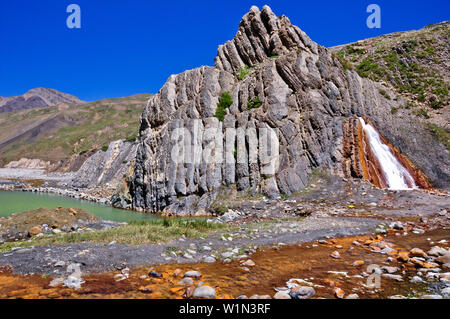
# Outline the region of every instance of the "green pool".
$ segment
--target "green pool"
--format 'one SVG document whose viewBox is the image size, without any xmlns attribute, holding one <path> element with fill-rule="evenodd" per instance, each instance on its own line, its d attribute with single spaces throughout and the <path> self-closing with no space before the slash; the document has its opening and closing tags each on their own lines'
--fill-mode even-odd
<svg viewBox="0 0 450 319">
<path fill-rule="evenodd" d="M 14 213 L 40 208 L 55 208 L 59 206 L 64 207 L 68 207 L 79 208 L 87 210 L 96 216 L 102 219 L 120 222 L 126 222 L 138 220 L 144 220 L 160 218 L 156 215 L 146 214 L 118 209 L 105 205 L 71 198 L 53 194 L 24 192 L 20 191 L 0 191 L 0 217 L 6 217 Z"/>
</svg>

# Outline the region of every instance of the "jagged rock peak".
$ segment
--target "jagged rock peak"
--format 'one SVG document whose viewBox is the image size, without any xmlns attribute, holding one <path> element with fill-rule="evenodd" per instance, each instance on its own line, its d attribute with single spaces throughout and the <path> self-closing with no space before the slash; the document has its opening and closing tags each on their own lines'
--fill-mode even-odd
<svg viewBox="0 0 450 319">
<path fill-rule="evenodd" d="M 249 12 L 245 14 L 239 24 L 239 28 L 233 40 L 229 41 L 218 47 L 218 54 L 215 60 L 215 66 L 220 69 L 233 73 L 237 73 L 246 66 L 252 67 L 268 58 L 288 53 L 292 51 L 303 50 L 316 54 L 318 53 L 318 45 L 314 42 L 299 28 L 291 24 L 290 20 L 285 16 L 278 17 L 274 14 L 269 6 L 265 5 L 260 11 L 257 6 L 252 6 Z"/>
</svg>

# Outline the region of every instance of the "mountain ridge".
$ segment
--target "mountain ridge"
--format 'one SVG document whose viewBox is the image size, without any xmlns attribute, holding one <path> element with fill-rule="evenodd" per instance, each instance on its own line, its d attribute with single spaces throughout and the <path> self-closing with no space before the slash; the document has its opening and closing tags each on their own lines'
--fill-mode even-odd
<svg viewBox="0 0 450 319">
<path fill-rule="evenodd" d="M 388 140 L 419 167 L 435 185 L 447 187 L 450 174 L 449 160 L 445 153 L 445 147 L 434 139 L 418 118 L 394 115 L 392 109 L 401 107 L 405 102 L 402 98 L 393 99 L 394 93 L 384 88 L 382 84 L 360 76 L 353 70 L 348 69 L 330 50 L 314 42 L 285 16 L 277 17 L 267 5 L 260 9 L 254 6 L 242 19 L 235 37 L 219 47 L 214 67 L 201 67 L 170 76 L 158 93 L 150 98 L 141 116 L 140 137 L 134 172 L 127 180 L 129 191 L 122 196 L 131 200 L 121 207 L 170 215 L 201 214 L 215 206 L 218 198 L 223 198 L 232 187 L 242 194 L 263 194 L 272 198 L 296 193 L 306 186 L 315 169 L 324 169 L 344 177 L 342 166 L 344 160 L 343 141 L 347 138 L 342 129 L 345 122 L 354 117 L 367 117 Z M 175 145 L 171 136 L 176 129 L 186 129 L 191 136 L 199 136 L 200 140 L 193 141 L 201 154 L 207 151 L 206 147 L 211 140 L 225 152 L 230 152 L 243 159 L 243 163 L 222 163 L 220 152 L 216 154 L 212 163 L 174 163 L 169 152 Z M 265 172 L 268 164 L 263 160 L 259 151 L 262 142 L 256 131 L 261 129 L 269 130 L 278 137 L 280 145 L 279 170 L 274 174 Z M 235 149 L 226 149 L 228 141 L 220 138 L 225 130 L 239 128 L 251 133 L 248 137 L 230 136 L 230 145 L 235 145 Z M 437 152 L 431 154 L 423 145 Z M 117 200 L 119 206 L 125 201 Z"/>
<path fill-rule="evenodd" d="M 29 109 L 46 107 L 50 106 L 54 106 L 62 103 L 77 104 L 81 104 L 86 103 L 77 97 L 73 95 L 61 92 L 57 90 L 49 88 L 44 88 L 40 87 L 31 89 L 22 95 L 6 97 L 0 97 L 0 113 L 24 110 Z"/>
</svg>

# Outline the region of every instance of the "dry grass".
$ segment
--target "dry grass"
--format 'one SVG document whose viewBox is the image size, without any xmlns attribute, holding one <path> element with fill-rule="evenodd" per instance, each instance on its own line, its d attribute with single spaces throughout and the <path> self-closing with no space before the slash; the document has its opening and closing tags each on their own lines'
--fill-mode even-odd
<svg viewBox="0 0 450 319">
<path fill-rule="evenodd" d="M 137 246 L 138 245 L 164 243 L 174 238 L 178 238 L 184 236 L 190 238 L 197 238 L 208 233 L 220 230 L 233 229 L 229 225 L 209 223 L 204 219 L 175 218 L 177 219 L 162 219 L 143 221 L 130 222 L 129 224 L 108 230 L 77 233 L 63 233 L 49 237 L 48 235 L 40 237 L 34 237 L 29 240 L 21 242 L 6 242 L 0 246 L 0 251 L 7 251 L 15 247 L 46 246 L 51 245 L 85 242 L 94 242 L 107 243 L 114 241 L 119 243 Z"/>
</svg>

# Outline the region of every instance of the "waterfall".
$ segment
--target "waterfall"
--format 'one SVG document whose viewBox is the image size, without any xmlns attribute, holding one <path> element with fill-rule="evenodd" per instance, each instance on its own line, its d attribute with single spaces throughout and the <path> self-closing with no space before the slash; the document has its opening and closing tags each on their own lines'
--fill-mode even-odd
<svg viewBox="0 0 450 319">
<path fill-rule="evenodd" d="M 363 118 L 359 118 L 360 122 L 369 142 L 371 150 L 379 162 L 387 184 L 389 189 L 396 190 L 405 190 L 418 188 L 415 183 L 413 178 L 406 168 L 401 164 L 391 151 L 388 145 L 383 143 L 377 131 L 370 124 L 366 124 Z M 408 184 L 413 186 L 409 188 Z"/>
</svg>

